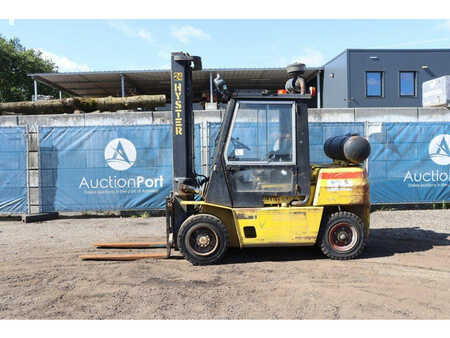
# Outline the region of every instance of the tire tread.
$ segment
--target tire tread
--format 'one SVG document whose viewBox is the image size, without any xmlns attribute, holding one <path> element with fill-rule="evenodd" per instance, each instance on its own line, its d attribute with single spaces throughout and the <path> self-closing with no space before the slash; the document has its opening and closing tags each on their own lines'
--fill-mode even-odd
<svg viewBox="0 0 450 338">
<path fill-rule="evenodd" d="M 183 222 L 178 232 L 177 241 L 179 249 L 183 256 L 192 264 L 196 266 L 201 265 L 205 265 L 216 264 L 222 259 L 226 252 L 229 246 L 230 240 L 228 232 L 225 226 L 221 220 L 217 217 L 212 215 L 206 214 L 197 214 L 189 217 Z M 183 242 L 183 236 L 184 230 L 188 227 L 193 223 L 198 223 L 199 219 L 206 220 L 210 223 L 215 225 L 219 227 L 224 235 L 224 239 L 225 247 L 220 255 L 217 259 L 211 260 L 198 260 L 187 251 Z"/>
<path fill-rule="evenodd" d="M 353 259 L 359 256 L 364 251 L 366 244 L 366 240 L 367 236 L 364 224 L 360 217 L 353 213 L 345 211 L 340 211 L 334 213 L 330 215 L 325 226 L 322 226 L 319 236 L 319 246 L 322 252 L 328 257 L 335 260 L 348 260 Z M 361 243 L 358 249 L 354 252 L 348 255 L 342 256 L 338 256 L 333 253 L 333 250 L 330 249 L 327 244 L 324 237 L 325 233 L 326 233 L 330 223 L 334 222 L 337 218 L 348 218 L 353 220 L 360 228 L 362 232 L 362 236 Z"/>
</svg>

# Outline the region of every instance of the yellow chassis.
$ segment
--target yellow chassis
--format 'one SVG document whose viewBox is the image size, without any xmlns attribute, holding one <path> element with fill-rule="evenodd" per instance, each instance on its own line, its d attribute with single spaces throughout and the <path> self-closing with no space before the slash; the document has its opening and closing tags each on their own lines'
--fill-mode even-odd
<svg viewBox="0 0 450 338">
<path fill-rule="evenodd" d="M 357 167 L 348 167 L 346 168 L 326 168 L 318 169 L 313 172 L 313 179 L 317 182 L 311 185 L 310 199 L 305 206 L 290 206 L 290 202 L 299 198 L 292 196 L 270 196 L 265 199 L 265 206 L 261 208 L 232 208 L 203 201 L 182 201 L 182 205 L 197 205 L 201 213 L 213 215 L 222 220 L 230 235 L 230 247 L 284 246 L 306 246 L 315 244 L 324 215 L 337 210 L 348 211 L 355 213 L 362 219 L 369 233 L 370 213 L 369 188 L 366 174 L 363 168 Z"/>
</svg>

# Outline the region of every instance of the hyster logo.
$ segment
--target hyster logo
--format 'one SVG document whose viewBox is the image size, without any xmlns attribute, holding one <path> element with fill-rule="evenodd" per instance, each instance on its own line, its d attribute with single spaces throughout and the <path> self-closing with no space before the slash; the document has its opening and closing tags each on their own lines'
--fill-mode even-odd
<svg viewBox="0 0 450 338">
<path fill-rule="evenodd" d="M 429 154 L 432 161 L 439 165 L 450 165 L 450 147 L 449 149 L 450 141 L 450 135 L 446 134 L 442 134 L 437 136 L 432 139 L 429 146 Z"/>
<path fill-rule="evenodd" d="M 136 149 L 134 145 L 129 140 L 122 138 L 118 138 L 109 142 L 105 149 L 104 154 L 105 159 L 108 165 L 113 169 L 119 171 L 124 171 L 128 169 L 133 166 L 136 160 Z"/>
</svg>

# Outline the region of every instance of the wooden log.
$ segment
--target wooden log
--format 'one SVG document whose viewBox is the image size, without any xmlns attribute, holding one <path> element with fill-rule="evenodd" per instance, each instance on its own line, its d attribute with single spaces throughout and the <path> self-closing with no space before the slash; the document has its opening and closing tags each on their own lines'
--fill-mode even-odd
<svg viewBox="0 0 450 338">
<path fill-rule="evenodd" d="M 166 95 L 141 95 L 139 96 L 132 96 L 123 98 L 111 97 L 96 98 L 86 97 L 75 97 L 58 100 L 28 101 L 18 102 L 0 103 L 0 113 L 5 114 L 22 114 L 26 115 L 35 114 L 58 114 L 65 113 L 70 114 L 75 111 L 79 111 L 87 113 L 95 111 L 108 111 L 113 112 L 119 110 L 135 110 L 138 108 L 145 110 L 152 109 L 159 106 L 164 106 L 166 103 Z"/>
</svg>

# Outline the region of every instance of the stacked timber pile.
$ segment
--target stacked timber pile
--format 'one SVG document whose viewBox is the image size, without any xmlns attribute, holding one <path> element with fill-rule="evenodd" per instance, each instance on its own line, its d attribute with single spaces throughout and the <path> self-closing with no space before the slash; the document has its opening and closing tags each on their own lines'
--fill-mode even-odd
<svg viewBox="0 0 450 338">
<path fill-rule="evenodd" d="M 51 114 L 69 114 L 81 112 L 86 113 L 97 111 L 105 111 L 114 112 L 120 110 L 150 110 L 166 104 L 166 95 L 141 95 L 122 98 L 112 97 L 95 98 L 87 97 L 76 97 L 57 100 L 31 101 L 0 103 L 0 115 L 17 114 L 28 115 Z"/>
</svg>

